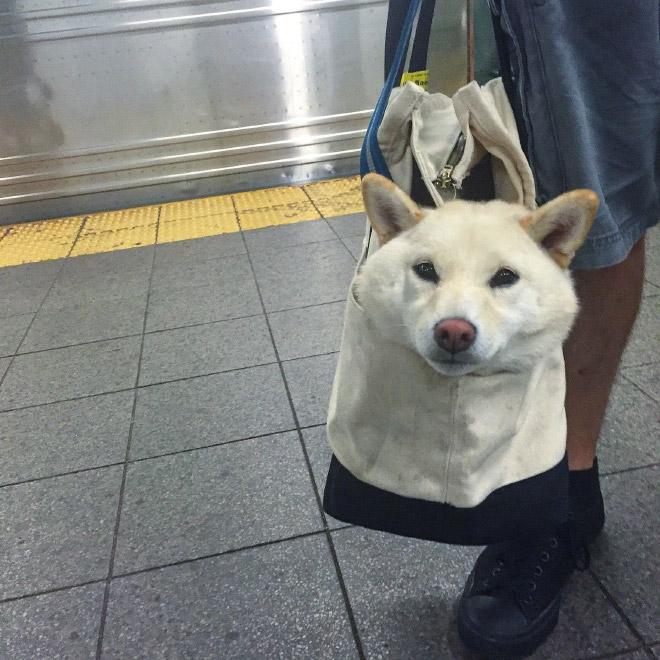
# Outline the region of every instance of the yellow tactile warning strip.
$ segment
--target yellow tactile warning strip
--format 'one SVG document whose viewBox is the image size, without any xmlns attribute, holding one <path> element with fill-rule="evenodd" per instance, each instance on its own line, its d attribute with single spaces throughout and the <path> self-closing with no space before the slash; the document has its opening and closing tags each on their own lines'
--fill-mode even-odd
<svg viewBox="0 0 660 660">
<path fill-rule="evenodd" d="M 323 217 L 329 217 L 360 212 L 364 210 L 359 177 L 325 181 L 304 185 L 303 188 Z"/>
<path fill-rule="evenodd" d="M 16 265 L 66 257 L 112 251 L 153 244 L 171 242 L 318 219 L 363 211 L 359 176 L 303 185 L 268 189 L 102 213 L 6 226 L 0 226 L 0 267 Z"/>
<path fill-rule="evenodd" d="M 159 213 L 159 206 L 144 207 L 90 215 L 85 220 L 79 235 L 71 251 L 70 256 L 75 256 L 105 252 L 152 244 L 155 243 Z"/>
<path fill-rule="evenodd" d="M 283 187 L 235 194 L 233 197 L 241 228 L 246 230 L 310 220 L 318 219 L 322 217 L 302 188 L 294 187 Z"/>
<path fill-rule="evenodd" d="M 72 217 L 51 221 L 43 221 L 10 226 L 0 227 L 0 266 L 4 266 L 62 258 L 68 255 L 75 240 L 78 235 L 84 219 L 83 217 Z"/>
<path fill-rule="evenodd" d="M 160 219 L 158 234 L 158 244 L 204 237 L 240 231 L 235 213 L 222 213 L 217 215 L 201 216 L 196 216 L 167 221 Z"/>
<path fill-rule="evenodd" d="M 240 231 L 231 194 L 230 195 L 191 200 L 161 205 L 161 210 L 158 231 L 158 243 L 165 243 Z"/>
</svg>

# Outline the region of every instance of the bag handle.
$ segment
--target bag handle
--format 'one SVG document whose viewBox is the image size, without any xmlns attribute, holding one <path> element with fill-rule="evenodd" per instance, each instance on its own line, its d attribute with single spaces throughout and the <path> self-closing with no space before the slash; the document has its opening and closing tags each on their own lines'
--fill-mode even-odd
<svg viewBox="0 0 660 660">
<path fill-rule="evenodd" d="M 362 177 L 371 172 L 376 172 L 392 180 L 391 174 L 380 149 L 377 138 L 378 130 L 381 123 L 392 91 L 396 84 L 398 75 L 404 60 L 412 32 L 420 12 L 423 0 L 411 0 L 400 35 L 397 47 L 390 70 L 367 128 L 362 146 L 360 158 L 360 172 Z"/>
</svg>

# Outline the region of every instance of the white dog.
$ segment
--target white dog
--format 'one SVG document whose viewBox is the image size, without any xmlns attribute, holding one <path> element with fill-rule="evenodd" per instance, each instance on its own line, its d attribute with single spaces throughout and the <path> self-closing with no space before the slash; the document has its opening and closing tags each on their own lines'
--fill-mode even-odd
<svg viewBox="0 0 660 660">
<path fill-rule="evenodd" d="M 381 245 L 361 263 L 349 292 L 342 345 L 329 408 L 327 434 L 336 459 L 326 487 L 326 511 L 343 520 L 384 529 L 377 504 L 368 509 L 368 496 L 347 475 L 395 495 L 457 506 L 450 515 L 445 508 L 431 515 L 437 521 L 447 514 L 454 522 L 431 525 L 434 539 L 476 543 L 491 542 L 493 531 L 481 535 L 490 520 L 504 527 L 506 510 L 513 528 L 522 520 L 564 515 L 567 469 L 565 461 L 566 436 L 564 367 L 561 346 L 579 309 L 567 266 L 589 230 L 598 206 L 598 195 L 586 190 L 572 191 L 533 211 L 518 205 L 495 201 L 484 203 L 453 201 L 435 210 L 421 209 L 390 181 L 372 173 L 363 179 L 363 193 L 367 214 Z M 411 521 L 430 514 L 411 509 L 408 502 L 396 504 L 409 512 L 404 518 Z M 407 529 L 410 536 L 428 533 Z"/>
<path fill-rule="evenodd" d="M 353 293 L 366 314 L 385 337 L 419 353 L 433 369 L 448 376 L 527 370 L 566 338 L 579 308 L 567 266 L 588 233 L 598 207 L 598 196 L 590 190 L 578 190 L 564 194 L 533 212 L 522 206 L 496 201 L 484 203 L 453 201 L 438 209 L 421 209 L 387 178 L 371 173 L 363 179 L 363 193 L 367 216 L 380 241 L 380 248 L 366 260 L 355 281 Z"/>
</svg>

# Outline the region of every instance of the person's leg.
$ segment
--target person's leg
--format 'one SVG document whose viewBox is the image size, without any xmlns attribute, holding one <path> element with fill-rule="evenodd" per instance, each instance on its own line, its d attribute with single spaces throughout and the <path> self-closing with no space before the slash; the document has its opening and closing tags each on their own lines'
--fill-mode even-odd
<svg viewBox="0 0 660 660">
<path fill-rule="evenodd" d="M 578 271 L 573 274 L 581 309 L 573 329 L 564 346 L 566 370 L 566 383 L 567 447 L 570 470 L 584 470 L 592 467 L 596 453 L 596 447 L 611 390 L 619 362 L 639 309 L 644 275 L 644 238 L 635 244 L 627 258 L 617 265 L 601 269 Z"/>
<path fill-rule="evenodd" d="M 569 460 L 569 520 L 541 535 L 487 548 L 478 558 L 459 602 L 457 620 L 460 636 L 468 646 L 494 657 L 520 657 L 533 651 L 550 633 L 557 623 L 562 589 L 574 569 L 588 565 L 587 545 L 600 533 L 604 523 L 603 501 L 599 482 L 596 447 L 616 371 L 639 307 L 644 267 L 644 239 L 631 246 L 631 238 L 640 236 L 660 215 L 657 175 L 660 116 L 657 103 L 640 103 L 638 89 L 644 89 L 648 99 L 660 100 L 660 43 L 657 39 L 660 15 L 639 2 L 632 7 L 610 4 L 605 12 L 596 0 L 548 0 L 540 4 L 529 0 L 489 0 L 500 45 L 501 66 L 526 155 L 534 173 L 539 204 L 573 188 L 588 188 L 600 193 L 601 207 L 589 237 L 574 259 L 576 286 L 582 309 L 564 351 L 567 375 L 567 448 Z M 642 136 L 641 127 L 651 127 L 648 140 Z"/>
<path fill-rule="evenodd" d="M 561 590 L 574 568 L 587 566 L 588 554 L 580 550 L 600 533 L 604 522 L 603 504 L 595 459 L 597 442 L 617 368 L 639 308 L 644 272 L 644 241 L 642 237 L 634 246 L 626 259 L 615 266 L 575 273 L 576 289 L 581 302 L 581 310 L 564 348 L 567 379 L 566 407 L 568 432 L 570 519 L 566 524 L 537 537 L 487 548 L 480 556 L 469 578 L 459 605 L 457 621 L 461 637 L 470 648 L 499 657 L 526 655 L 534 650 L 554 628 L 558 616 Z"/>
</svg>

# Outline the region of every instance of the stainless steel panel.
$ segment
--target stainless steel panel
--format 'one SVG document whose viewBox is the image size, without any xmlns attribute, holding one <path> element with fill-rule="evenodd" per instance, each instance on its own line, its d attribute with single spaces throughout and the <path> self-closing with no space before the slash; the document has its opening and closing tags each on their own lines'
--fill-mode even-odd
<svg viewBox="0 0 660 660">
<path fill-rule="evenodd" d="M 386 0 L 113 0 L 91 2 L 80 0 L 2 0 L 0 15 L 0 223 L 4 223 L 274 185 L 315 178 L 327 178 L 356 172 L 361 139 L 381 84 Z M 438 0 L 448 5 L 440 28 L 453 35 L 452 46 L 463 55 L 444 53 L 442 67 L 456 67 L 452 82 L 465 75 L 464 29 L 454 7 L 466 0 Z"/>
<path fill-rule="evenodd" d="M 427 65 L 429 69 L 429 92 L 441 92 L 450 95 L 467 82 L 469 65 L 468 56 L 468 30 L 470 18 L 469 11 L 471 0 L 437 0 L 430 34 Z"/>
</svg>

